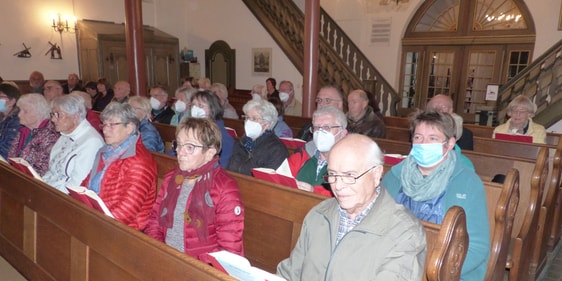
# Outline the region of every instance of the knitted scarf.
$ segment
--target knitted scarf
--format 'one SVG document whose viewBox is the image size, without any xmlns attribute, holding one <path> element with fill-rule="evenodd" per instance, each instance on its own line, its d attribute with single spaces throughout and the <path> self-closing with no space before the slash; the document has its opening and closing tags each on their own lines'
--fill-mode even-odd
<svg viewBox="0 0 562 281">
<path fill-rule="evenodd" d="M 427 176 L 423 176 L 419 170 L 416 162 L 412 156 L 408 156 L 404 161 L 401 173 L 401 182 L 404 193 L 416 201 L 424 201 L 436 197 L 444 191 L 454 170 L 457 156 L 453 151 L 449 151 L 446 159 Z"/>
<path fill-rule="evenodd" d="M 184 223 L 190 225 L 196 232 L 200 241 L 207 241 L 208 237 L 208 224 L 214 220 L 215 214 L 215 207 L 210 196 L 210 191 L 214 184 L 214 176 L 220 169 L 219 158 L 215 158 L 198 168 L 189 172 L 180 170 L 179 167 L 175 169 L 174 174 L 170 177 L 167 188 L 162 200 L 159 211 L 160 214 L 159 223 L 162 227 L 171 228 L 173 224 L 173 216 L 181 189 L 174 187 L 183 184 L 184 180 L 197 178 L 196 182 L 188 200 L 189 204 L 186 208 L 185 219 Z"/>
</svg>

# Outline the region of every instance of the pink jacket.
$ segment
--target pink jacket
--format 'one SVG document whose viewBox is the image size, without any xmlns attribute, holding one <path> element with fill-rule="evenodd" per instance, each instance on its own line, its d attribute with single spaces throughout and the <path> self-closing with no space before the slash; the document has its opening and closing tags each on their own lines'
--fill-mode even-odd
<svg viewBox="0 0 562 281">
<path fill-rule="evenodd" d="M 244 207 L 243 208 L 237 183 L 224 171 L 222 167 L 218 167 L 219 171 L 217 171 L 213 180 L 213 186 L 210 190 L 210 196 L 215 207 L 215 219 L 207 225 L 209 235 L 207 241 L 199 241 L 196 230 L 188 224 L 184 222 L 184 245 L 185 253 L 193 257 L 205 260 L 205 253 L 222 250 L 226 250 L 243 256 Z M 152 209 L 147 226 L 144 231 L 148 235 L 164 243 L 168 228 L 159 225 L 159 212 L 163 197 L 167 192 L 168 188 L 175 188 L 169 186 L 170 179 L 176 172 L 177 168 L 167 173 L 164 179 L 153 209 Z M 190 206 L 193 191 L 188 198 L 186 206 Z"/>
</svg>

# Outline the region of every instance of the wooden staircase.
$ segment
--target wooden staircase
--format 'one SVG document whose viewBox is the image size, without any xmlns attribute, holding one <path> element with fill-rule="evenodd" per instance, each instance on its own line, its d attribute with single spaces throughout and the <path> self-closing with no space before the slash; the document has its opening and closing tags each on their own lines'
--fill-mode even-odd
<svg viewBox="0 0 562 281">
<path fill-rule="evenodd" d="M 396 91 L 386 80 L 346 34 L 325 11 L 321 9 L 319 50 L 319 69 L 318 86 L 331 85 L 339 86 L 346 95 L 352 89 L 362 88 L 371 92 L 378 102 L 381 110 L 385 115 L 396 115 L 396 103 L 401 99 Z M 302 74 L 304 57 L 304 14 L 292 0 L 242 0 L 284 52 L 289 59 Z"/>
<path fill-rule="evenodd" d="M 501 124 L 506 120 L 507 106 L 512 99 L 517 96 L 522 94 L 530 98 L 537 106 L 537 111 L 533 120 L 547 128 L 562 119 L 562 40 L 561 40 L 535 60 L 521 72 L 500 88 L 498 104 L 498 120 Z"/>
</svg>

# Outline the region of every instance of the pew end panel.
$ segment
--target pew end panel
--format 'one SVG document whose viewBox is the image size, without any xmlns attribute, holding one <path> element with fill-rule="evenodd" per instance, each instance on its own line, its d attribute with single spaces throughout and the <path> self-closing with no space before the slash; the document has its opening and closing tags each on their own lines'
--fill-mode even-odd
<svg viewBox="0 0 562 281">
<path fill-rule="evenodd" d="M 466 215 L 463 209 L 457 206 L 452 206 L 447 212 L 441 225 L 430 223 L 425 221 L 421 221 L 426 231 L 427 249 L 427 255 L 425 267 L 426 269 L 424 280 L 460 280 L 460 276 L 462 268 L 468 249 L 469 239 L 466 224 Z"/>
<path fill-rule="evenodd" d="M 505 272 L 505 267 L 509 251 L 514 221 L 519 201 L 519 171 L 513 168 L 508 171 L 504 184 L 489 182 L 484 181 L 491 233 L 490 246 L 490 254 L 485 280 L 490 281 L 499 280 L 503 280 Z"/>
</svg>

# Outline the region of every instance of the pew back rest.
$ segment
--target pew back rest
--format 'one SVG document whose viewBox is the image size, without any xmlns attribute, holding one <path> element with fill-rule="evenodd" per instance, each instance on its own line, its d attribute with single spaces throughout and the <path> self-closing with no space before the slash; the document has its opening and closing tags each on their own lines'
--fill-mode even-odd
<svg viewBox="0 0 562 281">
<path fill-rule="evenodd" d="M 512 168 L 509 171 L 503 184 L 484 181 L 488 210 L 491 235 L 490 255 L 485 280 L 489 281 L 498 280 L 503 280 L 505 272 L 504 268 L 507 261 L 513 228 L 513 224 L 519 201 L 519 174 L 518 170 Z"/>
<path fill-rule="evenodd" d="M 165 145 L 165 151 L 169 151 L 172 147 L 172 143 L 175 139 L 176 130 L 176 126 L 172 126 L 172 125 L 155 122 L 153 123 L 152 123 L 157 130 Z"/>
<path fill-rule="evenodd" d="M 422 221 L 423 226 L 426 231 L 427 251 L 424 280 L 460 280 L 460 274 L 462 269 L 462 265 L 467 254 L 469 239 L 466 226 L 466 215 L 463 209 L 457 206 L 453 206 L 447 212 L 442 224 L 440 225 Z"/>
<path fill-rule="evenodd" d="M 236 280 L 152 238 L 127 226 L 58 191 L 53 188 L 22 173 L 7 165 L 0 163 L 0 254 L 29 280 L 182 280 L 187 276 L 194 280 Z"/>
<path fill-rule="evenodd" d="M 495 127 L 486 126 L 471 124 L 463 124 L 464 127 L 472 132 L 474 137 L 477 137 L 492 138 Z M 560 142 L 561 136 L 559 133 L 547 132 L 545 143 L 551 145 L 556 145 Z"/>
</svg>

